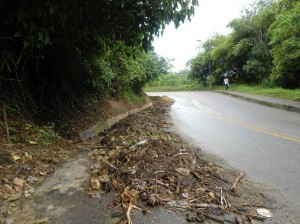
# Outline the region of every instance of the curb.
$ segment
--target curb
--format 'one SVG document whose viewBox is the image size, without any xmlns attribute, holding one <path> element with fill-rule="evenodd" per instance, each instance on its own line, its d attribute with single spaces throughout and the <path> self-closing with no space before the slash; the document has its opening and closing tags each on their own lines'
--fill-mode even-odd
<svg viewBox="0 0 300 224">
<path fill-rule="evenodd" d="M 105 129 L 109 128 L 123 119 L 130 115 L 137 113 L 150 107 L 153 105 L 151 101 L 150 103 L 146 104 L 143 106 L 142 107 L 133 109 L 126 112 L 115 117 L 113 117 L 105 121 L 99 122 L 97 123 L 92 127 L 86 130 L 79 133 L 79 139 L 83 142 L 88 140 L 94 137 L 105 130 Z"/>
<path fill-rule="evenodd" d="M 228 95 L 237 98 L 242 99 L 247 101 L 252 102 L 266 106 L 282 109 L 293 112 L 300 113 L 300 108 L 298 107 L 293 106 L 289 105 L 276 103 L 265 101 L 260 100 L 243 96 L 233 93 L 221 91 L 214 91 L 225 95 Z"/>
</svg>

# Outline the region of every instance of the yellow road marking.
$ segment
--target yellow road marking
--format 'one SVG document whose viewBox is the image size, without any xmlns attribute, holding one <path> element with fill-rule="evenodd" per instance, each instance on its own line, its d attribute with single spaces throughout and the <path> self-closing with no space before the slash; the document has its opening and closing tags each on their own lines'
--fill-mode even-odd
<svg viewBox="0 0 300 224">
<path fill-rule="evenodd" d="M 251 124 L 236 120 L 230 117 L 229 117 L 217 112 L 210 109 L 201 104 L 200 102 L 194 99 L 192 101 L 196 107 L 197 107 L 218 118 L 224 120 L 242 127 L 250 129 L 256 131 L 273 136 L 285 139 L 296 142 L 300 143 L 300 138 L 295 137 L 286 135 L 286 134 L 276 132 L 257 126 L 251 125 Z"/>
</svg>

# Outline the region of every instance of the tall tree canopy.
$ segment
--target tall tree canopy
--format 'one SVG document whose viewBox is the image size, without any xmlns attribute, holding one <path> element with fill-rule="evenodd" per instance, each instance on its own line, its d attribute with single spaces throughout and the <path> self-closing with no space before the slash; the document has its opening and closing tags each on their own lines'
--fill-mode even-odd
<svg viewBox="0 0 300 224">
<path fill-rule="evenodd" d="M 203 45 L 197 57 L 192 60 L 192 64 L 190 72 L 190 76 L 197 79 L 202 82 L 206 82 L 208 71 L 207 69 L 209 54 L 213 77 L 216 83 L 221 84 L 221 76 L 227 72 L 235 82 L 257 84 L 263 83 L 269 86 L 277 85 L 287 88 L 296 88 L 300 86 L 300 71 L 299 67 L 300 53 L 300 2 L 296 0 L 281 0 L 277 1 L 269 0 L 261 0 L 251 5 L 245 9 L 243 15 L 239 18 L 233 20 L 227 25 L 233 30 L 228 36 L 216 35 L 207 40 L 212 44 L 210 50 Z"/>
<path fill-rule="evenodd" d="M 30 100 L 39 107 L 51 101 L 64 103 L 62 99 L 69 100 L 88 91 L 93 91 L 115 95 L 127 88 L 137 89 L 137 83 L 143 84 L 151 75 L 155 75 L 157 71 L 149 71 L 148 66 L 132 66 L 147 61 L 150 67 L 155 64 L 153 60 L 162 61 L 153 54 L 146 56 L 141 50 L 151 51 L 151 42 L 154 37 L 162 33 L 166 25 L 172 22 L 178 27 L 182 23 L 193 15 L 197 0 L 143 0 L 139 1 L 131 0 L 114 1 L 110 0 L 26 0 L 22 1 L 14 0 L 2 0 L 0 7 L 0 77 L 1 95 L 7 97 L 14 91 L 11 98 L 19 98 L 25 101 Z M 136 67 L 136 71 L 131 71 Z"/>
</svg>

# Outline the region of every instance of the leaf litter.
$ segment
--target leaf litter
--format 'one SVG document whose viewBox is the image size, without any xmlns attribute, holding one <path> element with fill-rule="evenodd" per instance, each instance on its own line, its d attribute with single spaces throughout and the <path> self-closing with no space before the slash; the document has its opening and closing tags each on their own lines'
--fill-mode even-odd
<svg viewBox="0 0 300 224">
<path fill-rule="evenodd" d="M 244 173 L 222 168 L 216 164 L 208 161 L 203 158 L 197 149 L 184 141 L 177 135 L 170 131 L 171 123 L 168 113 L 174 100 L 167 97 L 152 97 L 153 107 L 126 118 L 99 136 L 99 140 L 90 149 L 89 157 L 95 163 L 91 168 L 91 176 L 90 191 L 119 192 L 119 197 L 112 201 L 108 207 L 112 209 L 123 206 L 127 219 L 119 223 L 134 223 L 130 215 L 132 209 L 139 209 L 145 214 L 150 213 L 153 206 L 164 206 L 171 210 L 186 213 L 187 221 L 196 222 L 202 222 L 208 219 L 220 223 L 261 223 L 269 216 L 264 216 L 257 212 L 257 208 L 273 208 L 268 197 L 250 184 L 247 180 L 243 179 Z"/>
</svg>

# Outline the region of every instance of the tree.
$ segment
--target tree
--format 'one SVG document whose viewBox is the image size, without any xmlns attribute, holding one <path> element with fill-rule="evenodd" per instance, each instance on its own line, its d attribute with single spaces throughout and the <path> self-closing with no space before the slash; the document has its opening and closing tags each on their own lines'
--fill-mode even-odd
<svg viewBox="0 0 300 224">
<path fill-rule="evenodd" d="M 1 73 L 0 84 L 9 92 L 14 91 L 12 98 L 19 98 L 28 103 L 29 99 L 40 108 L 45 104 L 50 104 L 57 107 L 74 102 L 79 96 L 83 96 L 87 92 L 96 92 L 102 94 L 113 95 L 122 91 L 122 81 L 126 80 L 117 76 L 129 76 L 128 72 L 122 75 L 121 71 L 127 71 L 123 66 L 125 58 L 129 64 L 134 62 L 136 53 L 141 58 L 140 49 L 148 51 L 152 48 L 151 43 L 155 35 L 160 35 L 167 24 L 174 22 L 176 27 L 191 17 L 197 4 L 197 0 L 163 0 L 143 1 L 123 0 L 119 1 L 103 0 L 47 0 L 43 1 L 35 0 L 2 0 L 0 7 L 0 69 Z"/>
<path fill-rule="evenodd" d="M 272 48 L 271 52 L 273 57 L 273 62 L 274 66 L 272 70 L 271 78 L 277 83 L 282 86 L 288 88 L 296 88 L 300 83 L 300 66 L 299 62 L 300 58 L 300 38 L 299 34 L 300 26 L 300 2 L 295 0 L 280 0 L 276 5 L 276 16 L 275 20 L 269 29 L 270 43 Z"/>
</svg>

